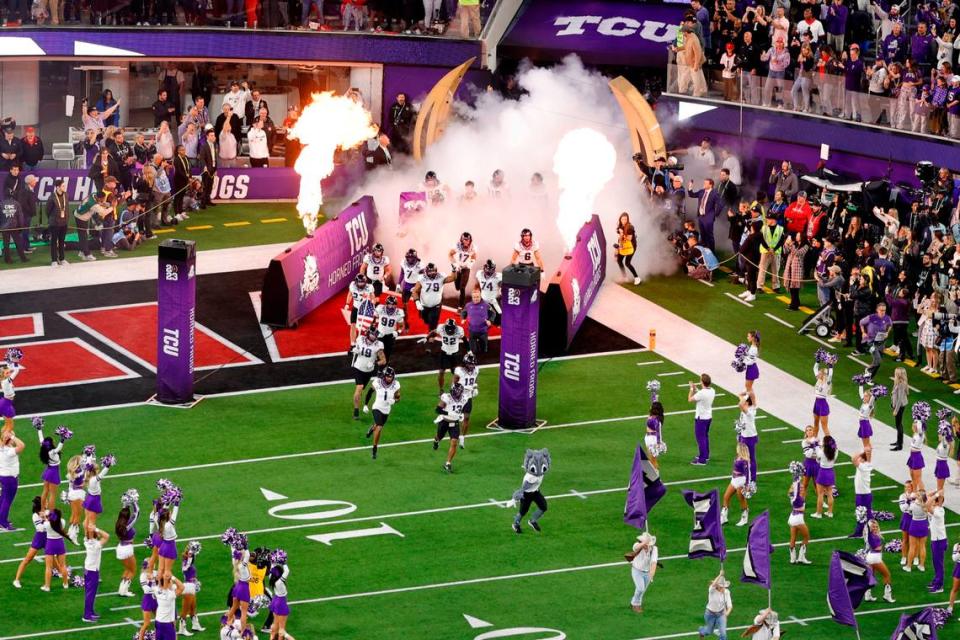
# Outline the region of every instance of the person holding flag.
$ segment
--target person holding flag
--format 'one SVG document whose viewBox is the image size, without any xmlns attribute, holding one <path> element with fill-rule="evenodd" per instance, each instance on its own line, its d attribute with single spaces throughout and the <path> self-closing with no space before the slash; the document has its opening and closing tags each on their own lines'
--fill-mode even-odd
<svg viewBox="0 0 960 640">
<path fill-rule="evenodd" d="M 350 335 L 350 341 L 351 345 L 355 344 L 358 336 L 362 333 L 358 319 L 360 308 L 366 300 L 372 305 L 372 301 L 375 297 L 374 287 L 368 281 L 367 277 L 362 273 L 357 275 L 349 285 L 344 305 L 344 311 L 349 313 Z M 367 326 L 372 322 L 374 313 L 367 313 L 369 319 Z"/>
<path fill-rule="evenodd" d="M 708 599 L 704 616 L 705 624 L 698 629 L 700 638 L 712 637 L 716 633 L 720 640 L 727 640 L 726 630 L 727 620 L 733 608 L 731 595 L 729 589 L 730 583 L 724 576 L 722 569 L 718 576 L 708 585 Z"/>
<path fill-rule="evenodd" d="M 631 603 L 632 609 L 639 614 L 643 612 L 642 605 L 643 597 L 651 585 L 657 571 L 658 551 L 656 544 L 656 538 L 648 532 L 639 535 L 630 552 L 624 556 L 631 563 L 631 572 L 635 588 Z"/>
<path fill-rule="evenodd" d="M 666 493 L 667 489 L 661 481 L 658 470 L 647 457 L 642 444 L 636 446 L 624 512 L 624 522 L 639 529 L 646 529 L 648 514 Z"/>
<path fill-rule="evenodd" d="M 743 637 L 747 637 L 748 633 L 751 640 L 779 640 L 781 634 L 778 613 L 769 607 L 760 611 L 758 615 L 754 619 L 754 625 L 749 628 L 744 632 Z"/>
<path fill-rule="evenodd" d="M 884 542 L 878 521 L 872 518 L 868 522 L 864 532 L 864 537 L 866 545 L 866 562 L 875 574 L 879 574 L 884 584 L 884 592 L 883 599 L 890 603 L 896 602 L 892 595 L 891 574 L 883 560 L 882 555 Z M 872 589 L 868 589 L 864 595 L 864 601 L 876 601 L 872 593 Z"/>
<path fill-rule="evenodd" d="M 840 624 L 857 628 L 855 609 L 859 607 L 863 600 L 866 593 L 877 584 L 872 571 L 865 561 L 853 554 L 842 551 L 833 551 L 828 577 L 828 584 L 827 601 L 832 615 L 832 619 Z"/>
</svg>

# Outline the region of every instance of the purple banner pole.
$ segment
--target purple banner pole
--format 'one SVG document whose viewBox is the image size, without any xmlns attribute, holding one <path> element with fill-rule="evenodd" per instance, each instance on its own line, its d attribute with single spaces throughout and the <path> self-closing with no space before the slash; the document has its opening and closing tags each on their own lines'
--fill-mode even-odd
<svg viewBox="0 0 960 640">
<path fill-rule="evenodd" d="M 539 324 L 540 304 L 540 270 L 515 264 L 503 269 L 502 290 L 501 350 L 500 357 L 498 426 L 507 429 L 524 429 L 534 427 L 536 422 Z"/>
<path fill-rule="evenodd" d="M 372 196 L 364 196 L 345 209 L 335 218 L 320 226 L 311 237 L 305 237 L 270 261 L 262 289 L 261 322 L 272 326 L 291 327 L 303 317 L 348 286 L 358 272 L 363 257 L 373 244 L 373 235 L 377 222 L 377 212 Z"/>
<path fill-rule="evenodd" d="M 193 402 L 194 338 L 196 291 L 195 264 L 196 260 L 196 250 L 194 241 L 170 239 L 162 241 L 158 250 L 158 288 L 157 401 L 166 404 L 187 404 Z"/>
</svg>

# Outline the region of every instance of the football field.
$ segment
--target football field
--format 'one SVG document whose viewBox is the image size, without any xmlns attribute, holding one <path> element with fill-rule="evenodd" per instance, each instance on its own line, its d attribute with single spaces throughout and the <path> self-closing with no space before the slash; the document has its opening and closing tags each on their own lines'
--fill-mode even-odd
<svg viewBox="0 0 960 640">
<path fill-rule="evenodd" d="M 251 547 L 285 548 L 290 559 L 288 632 L 298 639 L 434 638 L 475 640 L 510 637 L 623 639 L 697 637 L 709 582 L 720 568 L 717 559 L 688 560 L 686 553 L 693 517 L 680 492 L 726 488 L 734 452 L 735 394 L 719 389 L 711 435 L 713 451 L 709 466 L 690 466 L 695 450 L 692 409 L 685 384 L 696 377 L 649 351 L 637 351 L 545 361 L 540 372 L 539 414 L 548 425 L 531 434 L 491 431 L 484 427 L 496 414 L 496 368 L 483 368 L 470 438 L 453 461 L 454 474 L 441 472 L 446 444 L 432 451 L 437 383 L 435 373 L 401 376 L 402 396 L 385 428 L 377 461 L 371 460 L 366 419 L 351 420 L 352 384 L 337 383 L 208 397 L 190 411 L 144 405 L 47 416 L 48 429 L 64 423 L 76 433 L 65 449 L 64 461 L 90 442 L 119 461 L 104 483 L 104 511 L 98 524 L 111 532 L 122 492 L 136 487 L 145 510 L 156 495 L 155 480 L 166 477 L 182 487 L 184 498 L 177 524 L 181 551 L 187 540 L 200 540 L 198 609 L 207 631 L 196 637 L 215 638 L 231 580 L 229 553 L 218 538 L 228 526 L 248 532 Z M 833 549 L 858 550 L 863 541 L 846 538 L 854 528 L 852 467 L 847 456 L 839 463 L 836 519 L 808 520 L 813 538 L 809 551 L 812 566 L 789 565 L 787 516 L 788 462 L 800 458 L 799 427 L 760 413 L 759 491 L 750 504 L 752 516 L 770 508 L 773 544 L 773 603 L 791 636 L 813 640 L 855 637 L 853 630 L 830 621 L 826 601 L 826 569 Z M 0 638 L 129 639 L 141 617 L 138 600 L 115 596 L 121 568 L 111 549 L 104 552 L 98 625 L 81 624 L 82 591 L 41 593 L 42 565 L 33 562 L 24 575 L 22 591 L 9 585 L 33 532 L 21 531 L 0 536 Z M 663 435 L 669 446 L 660 470 L 669 492 L 650 514 L 650 530 L 658 539 L 662 564 L 638 614 L 628 606 L 633 587 L 624 555 L 639 532 L 621 521 L 634 448 L 641 437 L 649 401 L 644 383 L 659 378 L 667 416 Z M 858 612 L 862 638 L 888 638 L 901 612 L 947 600 L 925 590 L 933 572 L 899 572 L 898 557 L 887 553 L 897 603 L 865 603 Z M 548 447 L 554 462 L 541 487 L 549 503 L 540 534 L 525 526 L 521 536 L 510 530 L 514 510 L 504 504 L 520 485 L 524 449 Z M 765 589 L 739 582 L 747 527 L 734 527 L 740 512 L 734 500 L 727 535 L 726 573 L 733 583 L 731 627 L 744 627 L 768 601 Z M 12 522 L 28 526 L 30 498 L 39 493 L 40 464 L 35 455 L 25 455 Z M 900 488 L 887 478 L 874 475 L 875 508 L 894 512 Z M 68 564 L 82 568 L 82 550 L 68 545 Z M 881 523 L 887 541 L 899 536 L 896 521 Z M 34 438 L 28 419 L 17 419 L 20 437 Z M 146 513 L 138 525 L 138 543 L 146 536 Z M 960 522 L 951 513 L 948 532 Z"/>
</svg>

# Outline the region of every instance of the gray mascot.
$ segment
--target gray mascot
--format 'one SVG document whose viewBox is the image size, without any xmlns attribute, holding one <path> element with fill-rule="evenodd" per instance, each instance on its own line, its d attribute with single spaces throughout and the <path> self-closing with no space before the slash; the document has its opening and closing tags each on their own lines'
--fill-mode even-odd
<svg viewBox="0 0 960 640">
<path fill-rule="evenodd" d="M 518 534 L 522 533 L 521 520 L 527 513 L 532 502 L 537 505 L 537 509 L 529 519 L 528 524 L 539 533 L 541 528 L 538 522 L 547 509 L 547 502 L 540 490 L 544 475 L 551 467 L 551 457 L 547 448 L 536 450 L 526 449 L 523 467 L 525 472 L 521 488 L 516 491 L 507 505 L 511 507 L 519 503 L 520 507 L 511 527 Z"/>
</svg>

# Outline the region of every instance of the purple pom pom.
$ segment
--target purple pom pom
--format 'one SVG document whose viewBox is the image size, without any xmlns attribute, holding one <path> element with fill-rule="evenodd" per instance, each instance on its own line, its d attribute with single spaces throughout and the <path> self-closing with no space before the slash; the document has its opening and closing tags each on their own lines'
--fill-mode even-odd
<svg viewBox="0 0 960 640">
<path fill-rule="evenodd" d="M 917 401 L 912 408 L 912 414 L 913 420 L 923 423 L 924 428 L 926 421 L 930 418 L 931 410 L 929 403 L 922 401 Z"/>
<path fill-rule="evenodd" d="M 943 407 L 943 408 L 938 409 L 936 414 L 939 421 L 945 421 L 943 420 L 949 421 L 952 415 L 952 411 L 948 408 Z"/>
<path fill-rule="evenodd" d="M 890 553 L 900 553 L 902 549 L 902 543 L 900 538 L 895 538 L 897 539 L 892 540 L 884 545 L 884 551 Z"/>
<path fill-rule="evenodd" d="M 179 487 L 173 486 L 163 493 L 160 498 L 161 505 L 170 506 L 179 505 L 182 500 L 182 493 Z"/>
<path fill-rule="evenodd" d="M 287 563 L 287 554 L 285 550 L 278 548 L 272 552 L 271 557 L 271 563 L 278 565 L 283 565 Z"/>
<path fill-rule="evenodd" d="M 24 356 L 22 349 L 17 347 L 11 347 L 6 350 L 5 356 L 5 360 L 12 362 L 17 362 L 21 360 Z"/>
<path fill-rule="evenodd" d="M 116 456 L 113 454 L 107 454 L 101 458 L 100 462 L 101 466 L 106 468 L 110 468 L 116 464 Z"/>
<path fill-rule="evenodd" d="M 32 419 L 32 423 L 33 427 L 39 431 L 43 429 L 45 423 L 43 417 L 39 416 L 34 416 Z"/>
<path fill-rule="evenodd" d="M 871 380 L 870 376 L 866 374 L 857 374 L 852 377 L 852 381 L 856 384 L 860 386 L 865 384 Z"/>
<path fill-rule="evenodd" d="M 83 575 L 70 575 L 70 588 L 83 589 L 85 585 L 85 579 Z"/>
<path fill-rule="evenodd" d="M 153 537 L 148 535 L 145 539 L 144 542 L 144 546 L 148 549 L 153 549 L 154 547 L 154 542 Z"/>
<path fill-rule="evenodd" d="M 221 536 L 221 542 L 225 545 L 232 547 L 233 546 L 233 542 L 238 532 L 236 528 L 232 528 L 225 529 L 225 531 Z"/>
<path fill-rule="evenodd" d="M 171 481 L 167 479 L 162 478 L 157 480 L 156 485 L 157 489 L 162 493 L 167 491 L 175 485 Z"/>
<path fill-rule="evenodd" d="M 872 395 L 875 399 L 887 396 L 889 392 L 888 387 L 879 384 L 874 386 L 871 390 Z"/>
<path fill-rule="evenodd" d="M 95 445 L 87 445 L 83 448 L 82 453 L 83 456 L 89 458 L 96 458 L 96 449 Z"/>
<path fill-rule="evenodd" d="M 55 429 L 55 433 L 60 439 L 65 441 L 71 439 L 73 436 L 73 432 L 68 428 L 64 425 L 60 425 Z"/>
</svg>

